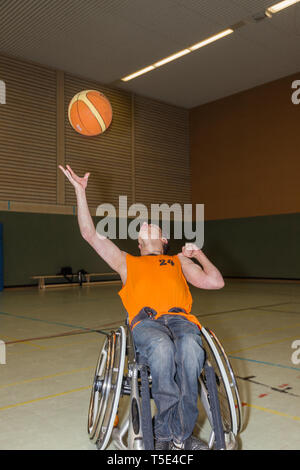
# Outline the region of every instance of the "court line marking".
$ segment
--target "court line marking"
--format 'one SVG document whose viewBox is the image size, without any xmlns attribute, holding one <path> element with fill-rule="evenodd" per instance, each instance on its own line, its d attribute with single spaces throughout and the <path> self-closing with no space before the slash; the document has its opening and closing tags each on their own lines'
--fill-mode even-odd
<svg viewBox="0 0 300 470">
<path fill-rule="evenodd" d="M 250 376 L 246 377 L 236 376 L 236 378 L 243 381 L 248 383 L 257 385 L 261 387 L 267 388 L 270 393 L 275 392 L 280 393 L 283 395 L 299 398 L 300 398 L 300 395 L 294 393 L 290 391 L 290 390 L 294 389 L 288 385 L 290 384 L 284 384 L 280 386 L 274 386 L 255 380 L 256 376 Z M 263 394 L 259 395 L 259 399 L 260 398 L 269 394 L 267 393 L 268 394 Z"/>
<path fill-rule="evenodd" d="M 267 305 L 263 305 L 251 307 L 247 307 L 243 308 L 229 310 L 216 312 L 214 313 L 207 314 L 201 315 L 203 314 L 194 315 L 198 318 L 211 317 L 211 316 L 220 315 L 228 313 L 237 313 L 241 311 L 249 310 L 253 310 L 265 307 L 265 308 L 278 306 L 290 304 L 295 302 L 281 302 L 283 303 L 279 303 Z"/>
<path fill-rule="evenodd" d="M 41 401 L 53 398 L 55 398 L 69 394 L 79 392 L 85 390 L 87 390 L 91 388 L 91 386 L 84 386 L 86 387 L 82 387 L 67 391 L 58 393 L 56 394 L 46 396 L 26 401 L 13 404 L 4 406 L 5 407 L 0 407 L 0 411 L 3 411 L 21 406 L 27 405 L 28 404 L 32 404 Z"/>
<path fill-rule="evenodd" d="M 225 341 L 229 343 L 235 341 L 240 338 L 253 337 L 257 337 L 267 333 L 270 333 L 284 331 L 295 327 L 300 326 L 300 323 L 296 323 L 289 326 L 281 327 L 270 329 L 260 330 L 260 332 L 256 334 L 239 334 L 235 336 L 228 336 L 222 337 L 222 341 Z"/>
<path fill-rule="evenodd" d="M 257 360 L 248 358 L 245 358 L 237 356 L 232 355 L 228 355 L 229 358 L 245 361 L 251 362 L 259 364 L 268 365 L 270 366 L 283 368 L 300 371 L 300 368 L 291 366 L 288 366 L 280 364 L 264 361 Z"/>
<path fill-rule="evenodd" d="M 25 350 L 27 351 L 22 350 L 18 350 L 8 351 L 8 353 L 10 357 L 17 356 L 23 354 L 29 354 L 39 352 L 41 355 L 44 351 L 46 352 L 58 350 L 62 350 L 62 349 L 76 346 L 81 345 L 85 345 L 93 343 L 97 343 L 99 346 L 99 339 L 92 339 L 87 340 L 87 339 L 83 341 L 74 342 L 76 341 L 65 343 L 60 343 L 59 345 L 55 345 L 43 346 L 43 350 Z"/>
<path fill-rule="evenodd" d="M 295 335 L 293 336 L 287 337 L 282 339 L 268 342 L 262 343 L 257 345 L 251 346 L 244 348 L 232 351 L 229 352 L 228 355 L 231 354 L 235 354 L 244 351 L 260 348 L 262 348 L 269 345 L 278 344 L 286 341 L 295 339 Z"/>
<path fill-rule="evenodd" d="M 6 341 L 6 345 L 22 343 L 25 343 L 33 341 L 37 341 L 41 340 L 48 339 L 63 337 L 86 334 L 90 333 L 94 333 L 94 331 L 71 330 L 70 332 L 61 333 L 61 334 L 43 336 L 39 337 L 28 338 L 20 339 L 15 339 L 11 341 Z"/>
<path fill-rule="evenodd" d="M 67 391 L 38 398 L 34 399 L 5 406 L 0 408 L 0 411 L 3 411 L 26 405 L 35 403 L 49 399 L 55 398 L 67 395 L 73 393 L 75 393 L 86 390 L 91 389 L 91 386 L 85 386 L 81 387 Z M 245 403 L 246 406 L 279 416 L 283 417 L 297 421 L 300 421 L 300 417 L 290 415 L 286 413 L 252 404 Z"/>
<path fill-rule="evenodd" d="M 75 335 L 79 335 L 97 332 L 97 329 L 91 329 L 87 331 L 75 330 L 55 335 L 51 335 L 40 337 L 20 339 L 9 341 L 5 341 L 6 345 L 24 343 L 41 340 L 48 339 L 71 336 Z M 295 327 L 300 325 L 300 323 L 296 323 L 289 326 L 271 329 L 262 330 L 257 334 L 247 334 L 235 336 L 222 337 L 222 341 L 230 342 L 234 341 L 238 338 L 254 337 L 261 336 L 262 334 L 275 332 L 287 330 Z M 53 347 L 44 346 L 32 344 L 29 346 L 42 350 L 53 349 Z M 113 323 L 109 323 L 102 326 L 107 327 L 121 324 L 118 320 Z"/>
<path fill-rule="evenodd" d="M 22 319 L 49 324 L 56 325 L 73 328 L 77 328 L 77 329 L 89 332 L 98 332 L 97 330 L 87 327 L 69 324 L 58 322 L 50 321 L 36 318 L 18 315 L 5 312 L 0 312 L 0 315 L 3 315 Z"/>
<path fill-rule="evenodd" d="M 300 417 L 298 416 L 293 416 L 286 413 L 280 412 L 279 411 L 267 408 L 252 404 L 245 403 L 246 406 L 262 411 L 276 415 L 294 420 L 296 421 L 300 421 Z"/>
<path fill-rule="evenodd" d="M 279 310 L 271 309 L 265 310 L 267 309 L 261 307 L 257 309 L 263 311 L 268 311 L 268 310 L 272 312 L 281 313 L 285 314 L 285 313 L 289 314 L 293 314 L 300 315 L 300 312 L 293 311 Z"/>
<path fill-rule="evenodd" d="M 83 331 L 71 330 L 70 332 L 60 333 L 62 334 L 48 335 L 39 337 L 29 338 L 19 339 L 14 341 L 10 341 L 6 342 L 6 345 L 21 343 L 24 343 L 34 341 L 38 341 L 48 339 L 53 339 L 57 338 L 64 337 L 79 335 L 91 333 L 101 333 L 100 328 L 100 326 L 98 330 L 98 328 L 94 329 L 90 329 L 89 331 Z M 120 322 L 117 321 L 113 323 L 105 324 L 105 327 L 112 327 L 115 325 L 120 325 Z"/>
<path fill-rule="evenodd" d="M 93 369 L 95 368 L 91 366 L 87 367 L 62 372 L 34 378 L 24 380 L 0 385 L 0 389 L 20 385 L 36 382 L 49 379 L 56 377 L 62 377 L 60 376 L 70 375 L 84 371 L 85 371 Z"/>
<path fill-rule="evenodd" d="M 98 334 L 100 328 L 95 329 L 92 328 L 69 324 L 58 322 L 56 322 L 40 319 L 24 316 L 9 313 L 5 312 L 0 312 L 0 315 L 3 315 L 22 319 L 50 324 L 68 327 L 77 329 L 88 333 L 91 332 L 97 332 Z M 46 336 L 48 337 L 33 338 L 18 340 L 14 342 L 25 342 L 34 340 L 47 338 L 50 337 L 50 336 Z M 107 326 L 112 326 L 116 323 L 121 324 L 116 320 L 113 324 L 111 323 L 103 325 L 104 327 Z M 69 333 L 65 331 L 65 333 L 57 335 L 55 335 L 55 337 L 66 335 Z M 52 338 L 54 335 L 51 335 Z"/>
<path fill-rule="evenodd" d="M 50 321 L 37 318 L 30 317 L 19 315 L 14 314 L 6 312 L 0 312 L 0 315 L 8 316 L 22 319 L 45 323 L 55 325 L 68 327 L 89 332 L 96 332 L 96 329 L 70 324 L 59 322 Z M 193 314 L 198 318 L 210 317 L 212 316 L 238 312 L 246 310 L 253 310 L 258 309 L 264 307 L 268 307 L 284 305 L 294 303 L 296 302 L 285 302 L 283 303 L 279 303 L 268 305 L 262 305 L 254 307 L 249 307 L 230 310 L 217 312 L 205 315 L 201 314 Z M 103 325 L 105 327 L 117 323 L 117 320 L 113 324 Z M 25 339 L 26 340 L 19 340 L 19 342 L 24 341 L 30 341 Z M 124 322 L 124 318 L 120 321 L 120 325 L 123 319 Z M 44 337 L 40 338 L 43 339 Z"/>
<path fill-rule="evenodd" d="M 92 340 L 81 341 L 77 343 L 76 342 L 68 343 L 63 343 L 59 345 L 44 346 L 43 351 L 39 350 L 38 351 L 33 349 L 24 351 L 25 350 L 18 350 L 8 351 L 7 354 L 8 357 L 14 358 L 18 356 L 23 355 L 27 357 L 31 354 L 39 352 L 40 356 L 43 352 L 49 353 L 52 351 L 58 351 L 58 353 L 62 352 L 65 348 L 70 348 L 75 347 L 81 345 L 86 345 L 94 343 L 100 345 L 99 340 L 94 339 Z"/>
<path fill-rule="evenodd" d="M 19 340 L 6 335 L 1 335 L 2 340 L 4 341 L 6 345 L 11 344 L 13 344 L 19 342 Z M 39 345 L 31 344 L 31 342 L 32 341 L 28 340 L 26 346 L 28 346 L 35 349 L 43 350 L 45 349 L 43 346 Z M 7 342 L 5 338 L 9 339 L 8 340 Z"/>
</svg>

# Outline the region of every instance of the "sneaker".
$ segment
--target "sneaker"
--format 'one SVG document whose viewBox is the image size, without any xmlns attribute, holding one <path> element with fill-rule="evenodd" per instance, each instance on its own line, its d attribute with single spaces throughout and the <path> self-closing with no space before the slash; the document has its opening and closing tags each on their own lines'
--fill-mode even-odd
<svg viewBox="0 0 300 470">
<path fill-rule="evenodd" d="M 171 446 L 171 441 L 167 441 L 158 439 L 155 439 L 154 444 L 155 451 L 156 450 L 162 451 L 169 450 L 170 450 Z"/>
<path fill-rule="evenodd" d="M 203 442 L 195 437 L 191 435 L 190 437 L 185 440 L 185 441 L 180 443 L 176 442 L 173 441 L 172 445 L 170 450 L 176 450 L 174 451 L 183 450 L 190 450 L 194 451 L 199 450 L 208 450 L 208 446 Z"/>
<path fill-rule="evenodd" d="M 202 441 L 194 436 L 192 434 L 185 442 L 185 449 L 188 450 L 208 450 L 208 448 L 207 444 Z"/>
<path fill-rule="evenodd" d="M 180 450 L 184 450 L 185 449 L 184 444 L 186 443 L 182 442 L 174 442 L 173 440 L 170 450 L 176 451 Z"/>
</svg>

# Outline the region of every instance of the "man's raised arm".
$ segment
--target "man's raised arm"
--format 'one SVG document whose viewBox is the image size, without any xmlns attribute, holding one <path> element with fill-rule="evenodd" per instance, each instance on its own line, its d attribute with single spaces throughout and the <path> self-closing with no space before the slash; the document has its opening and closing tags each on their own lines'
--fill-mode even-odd
<svg viewBox="0 0 300 470">
<path fill-rule="evenodd" d="M 80 177 L 75 174 L 69 165 L 64 168 L 60 165 L 59 167 L 74 187 L 77 200 L 77 208 L 79 228 L 82 236 L 95 250 L 102 259 L 115 271 L 119 273 L 124 284 L 126 280 L 126 253 L 122 251 L 110 240 L 105 237 L 100 235 L 97 233 L 89 210 L 85 191 L 87 186 L 88 180 L 90 173 L 86 173 L 83 178 Z"/>
<path fill-rule="evenodd" d="M 187 281 L 196 287 L 204 289 L 220 289 L 224 287 L 224 280 L 219 270 L 213 265 L 202 251 L 194 244 L 186 244 L 186 246 L 182 248 L 182 252 L 177 255 L 181 263 L 183 273 Z M 201 264 L 199 265 L 193 262 L 191 258 L 194 258 Z"/>
</svg>

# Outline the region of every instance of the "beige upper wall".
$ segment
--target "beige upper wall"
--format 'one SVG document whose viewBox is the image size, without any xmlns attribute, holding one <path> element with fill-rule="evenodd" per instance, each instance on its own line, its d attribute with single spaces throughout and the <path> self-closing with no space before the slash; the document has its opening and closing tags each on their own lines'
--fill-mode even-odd
<svg viewBox="0 0 300 470">
<path fill-rule="evenodd" d="M 300 78 L 299 73 L 211 103 L 192 109 L 190 113 L 190 128 L 192 199 L 193 204 L 205 203 L 205 220 L 247 217 L 300 212 L 300 105 L 292 104 L 292 82 Z M 223 81 L 220 76 L 220 86 Z"/>
</svg>

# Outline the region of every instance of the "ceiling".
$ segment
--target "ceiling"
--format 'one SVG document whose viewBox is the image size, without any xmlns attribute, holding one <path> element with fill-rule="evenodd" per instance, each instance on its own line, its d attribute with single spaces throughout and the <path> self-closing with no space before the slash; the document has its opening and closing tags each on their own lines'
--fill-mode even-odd
<svg viewBox="0 0 300 470">
<path fill-rule="evenodd" d="M 0 53 L 35 62 L 158 100 L 186 108 L 191 108 L 300 71 L 300 4 L 294 5 L 268 19 L 257 21 L 253 20 L 253 16 L 279 0 L 0 0 Z M 126 83 L 119 81 L 125 76 L 219 32 L 242 20 L 247 23 L 231 35 L 166 65 Z"/>
</svg>

